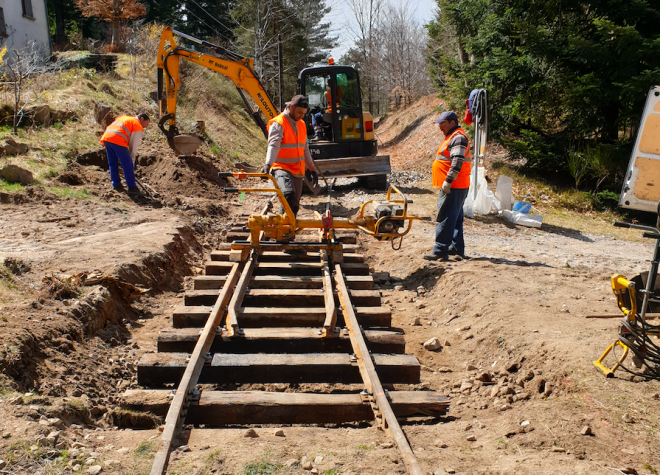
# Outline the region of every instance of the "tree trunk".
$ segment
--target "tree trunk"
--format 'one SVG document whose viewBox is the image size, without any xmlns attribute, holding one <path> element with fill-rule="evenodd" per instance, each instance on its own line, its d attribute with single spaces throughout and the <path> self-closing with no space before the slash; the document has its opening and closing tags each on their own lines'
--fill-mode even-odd
<svg viewBox="0 0 660 475">
<path fill-rule="evenodd" d="M 66 40 L 65 35 L 65 28 L 63 16 L 63 0 L 54 0 L 55 20 L 55 44 L 60 45 L 64 44 Z"/>
</svg>

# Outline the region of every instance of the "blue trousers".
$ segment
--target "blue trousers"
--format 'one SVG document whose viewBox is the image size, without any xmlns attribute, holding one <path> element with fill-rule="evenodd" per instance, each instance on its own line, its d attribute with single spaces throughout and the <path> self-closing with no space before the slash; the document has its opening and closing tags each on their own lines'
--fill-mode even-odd
<svg viewBox="0 0 660 475">
<path fill-rule="evenodd" d="M 446 196 L 441 190 L 437 204 L 438 212 L 436 220 L 436 233 L 435 244 L 432 253 L 443 257 L 448 257 L 450 251 L 462 256 L 465 252 L 464 238 L 463 233 L 463 204 L 468 194 L 469 188 L 463 189 L 451 189 L 450 193 Z"/>
<path fill-rule="evenodd" d="M 121 186 L 121 180 L 119 174 L 119 163 L 121 164 L 128 189 L 136 187 L 134 172 L 133 161 L 130 155 L 128 148 L 109 142 L 104 142 L 108 160 L 112 185 L 114 187 Z"/>
</svg>

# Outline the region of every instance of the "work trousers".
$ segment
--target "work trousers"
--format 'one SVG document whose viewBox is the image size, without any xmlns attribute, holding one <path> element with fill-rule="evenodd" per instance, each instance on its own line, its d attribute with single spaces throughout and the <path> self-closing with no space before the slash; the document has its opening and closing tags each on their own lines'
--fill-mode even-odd
<svg viewBox="0 0 660 475">
<path fill-rule="evenodd" d="M 272 173 L 286 200 L 296 217 L 300 207 L 300 199 L 302 194 L 303 184 L 303 177 L 295 177 L 291 172 L 281 169 L 274 169 Z M 280 213 L 284 212 L 281 206 Z"/>
<path fill-rule="evenodd" d="M 449 194 L 444 194 L 441 190 L 437 204 L 438 212 L 436 220 L 436 232 L 435 245 L 432 252 L 436 255 L 446 258 L 450 252 L 454 252 L 459 255 L 463 256 L 465 252 L 463 229 L 463 205 L 469 190 L 468 188 L 460 189 L 452 189 Z"/>
<path fill-rule="evenodd" d="M 104 142 L 108 160 L 112 185 L 114 187 L 121 186 L 121 181 L 119 173 L 119 163 L 121 164 L 126 182 L 128 188 L 136 188 L 133 161 L 130 155 L 128 148 L 109 142 Z"/>
</svg>

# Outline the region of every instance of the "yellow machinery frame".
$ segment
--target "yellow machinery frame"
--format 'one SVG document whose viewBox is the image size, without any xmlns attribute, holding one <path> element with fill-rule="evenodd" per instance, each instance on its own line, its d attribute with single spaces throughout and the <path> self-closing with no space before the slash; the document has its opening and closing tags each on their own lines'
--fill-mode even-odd
<svg viewBox="0 0 660 475">
<path fill-rule="evenodd" d="M 612 289 L 617 299 L 617 303 L 624 315 L 623 319 L 634 323 L 636 319 L 637 311 L 635 287 L 634 283 L 629 281 L 622 275 L 613 275 L 611 278 Z M 598 360 L 592 362 L 606 377 L 613 377 L 615 372 L 623 362 L 628 354 L 629 348 L 618 339 L 609 346 Z M 617 359 L 617 363 L 610 369 L 603 364 L 603 361 L 607 356 L 617 346 L 623 347 L 623 353 L 621 357 Z M 626 295 L 629 301 L 629 306 L 627 306 Z"/>
<path fill-rule="evenodd" d="M 393 185 L 388 190 L 384 204 L 401 204 L 403 209 L 403 214 L 398 216 L 386 216 L 378 218 L 365 214 L 366 208 L 371 203 L 377 205 L 382 203 L 373 200 L 366 202 L 361 206 L 359 214 L 354 218 L 335 218 L 328 213 L 318 219 L 298 219 L 294 214 L 275 180 L 270 174 L 238 172 L 221 172 L 218 176 L 235 178 L 242 180 L 249 178 L 264 178 L 270 180 L 272 187 L 268 188 L 225 188 L 225 192 L 254 193 L 275 192 L 285 213 L 279 214 L 252 215 L 248 220 L 247 226 L 250 231 L 250 246 L 259 247 L 263 237 L 280 241 L 292 238 L 303 229 L 317 229 L 322 230 L 326 236 L 334 229 L 357 229 L 380 240 L 393 241 L 402 238 L 410 232 L 414 220 L 430 221 L 430 217 L 423 217 L 408 214 L 408 199 L 400 190 Z M 407 223 L 403 232 L 384 232 L 380 231 L 382 225 L 389 220 Z M 399 199 L 392 199 L 392 191 L 397 195 Z"/>
</svg>

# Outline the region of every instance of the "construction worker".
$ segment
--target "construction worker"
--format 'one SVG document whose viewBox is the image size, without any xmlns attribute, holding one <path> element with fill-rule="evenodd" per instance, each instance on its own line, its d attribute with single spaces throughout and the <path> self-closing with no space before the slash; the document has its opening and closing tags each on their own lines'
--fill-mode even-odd
<svg viewBox="0 0 660 475">
<path fill-rule="evenodd" d="M 295 216 L 299 209 L 306 165 L 311 171 L 313 186 L 318 185 L 318 174 L 310 153 L 307 138 L 306 126 L 303 119 L 308 109 L 308 102 L 306 96 L 298 95 L 292 98 L 283 112 L 269 121 L 268 125 L 269 135 L 266 162 L 263 168 L 264 173 L 272 173 Z"/>
<path fill-rule="evenodd" d="M 449 261 L 449 255 L 456 255 L 458 260 L 466 259 L 465 255 L 463 231 L 463 205 L 468 193 L 470 184 L 471 158 L 468 138 L 463 129 L 459 127 L 457 115 L 452 111 L 447 111 L 442 113 L 436 121 L 445 138 L 438 150 L 432 168 L 432 180 L 433 186 L 441 189 L 437 204 L 438 212 L 436 220 L 436 232 L 435 245 L 431 253 L 423 257 L 428 260 Z"/>
<path fill-rule="evenodd" d="M 133 163 L 144 132 L 150 122 L 149 116 L 145 113 L 141 113 L 136 116 L 121 116 L 116 118 L 106 129 L 100 140 L 106 150 L 113 189 L 119 191 L 124 191 L 119 174 L 119 164 L 121 164 L 128 189 L 128 193 L 132 195 L 144 195 L 136 186 Z"/>
</svg>

